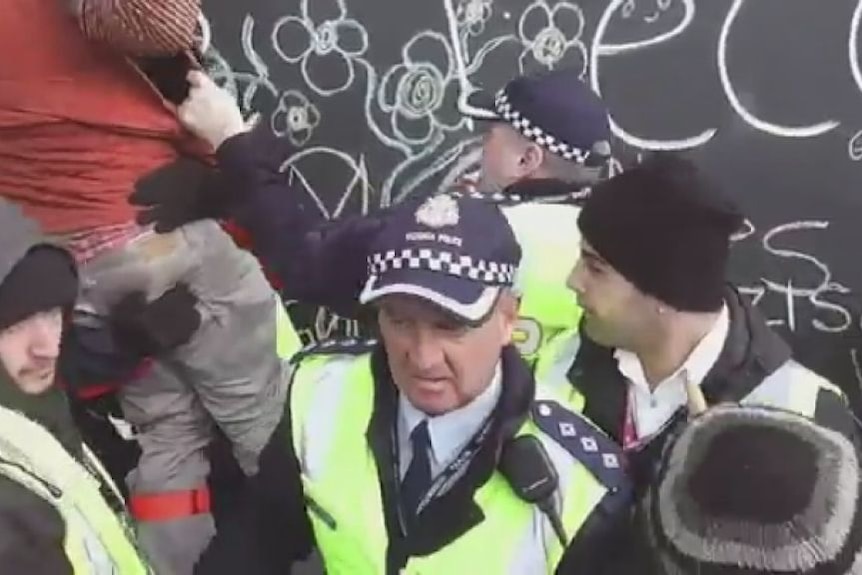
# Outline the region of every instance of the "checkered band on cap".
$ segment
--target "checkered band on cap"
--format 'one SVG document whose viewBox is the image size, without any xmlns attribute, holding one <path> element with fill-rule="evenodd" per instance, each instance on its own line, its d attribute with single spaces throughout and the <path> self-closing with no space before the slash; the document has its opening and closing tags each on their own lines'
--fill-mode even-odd
<svg viewBox="0 0 862 575">
<path fill-rule="evenodd" d="M 582 150 L 562 141 L 535 124 L 520 111 L 511 104 L 505 90 L 500 90 L 495 96 L 495 108 L 498 116 L 508 123 L 525 137 L 554 154 L 566 160 L 584 163 L 592 152 Z"/>
<path fill-rule="evenodd" d="M 591 193 L 591 188 L 586 187 L 577 189 L 562 195 L 545 197 L 528 197 L 520 194 L 503 192 L 498 192 L 484 193 L 476 191 L 461 191 L 457 190 L 444 192 L 455 199 L 464 197 L 483 200 L 495 204 L 516 204 L 524 202 L 553 203 L 564 201 L 584 201 Z"/>
<path fill-rule="evenodd" d="M 393 250 L 372 254 L 368 259 L 369 274 L 374 275 L 380 275 L 389 271 L 405 269 L 424 270 L 443 273 L 491 285 L 510 286 L 514 283 L 516 268 L 513 264 L 475 259 L 468 256 L 427 248 Z"/>
</svg>

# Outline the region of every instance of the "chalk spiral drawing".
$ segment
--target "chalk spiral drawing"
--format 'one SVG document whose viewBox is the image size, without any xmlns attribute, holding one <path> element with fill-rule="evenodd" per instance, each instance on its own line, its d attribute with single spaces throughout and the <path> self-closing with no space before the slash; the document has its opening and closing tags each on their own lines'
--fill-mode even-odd
<svg viewBox="0 0 862 575">
<path fill-rule="evenodd" d="M 479 166 L 481 138 L 472 122 L 457 113 L 468 109 L 467 96 L 484 87 L 480 79 L 487 63 L 497 53 L 512 54 L 512 73 L 572 65 L 600 95 L 611 88 L 603 83 L 602 64 L 611 59 L 682 41 L 692 28 L 700 0 L 607 0 L 597 11 L 595 3 L 545 0 L 426 0 L 440 3 L 438 24 L 416 30 L 382 65 L 369 58 L 376 40 L 346 0 L 312 0 L 330 6 L 328 19 L 315 19 L 309 9 L 311 0 L 285 2 L 285 14 L 265 21 L 248 11 L 241 26 L 242 61 L 228 61 L 219 53 L 217 37 L 207 52 L 213 77 L 237 95 L 246 113 L 251 111 L 256 97 L 264 93 L 272 102 L 268 120 L 273 133 L 288 140 L 300 150 L 283 163 L 325 217 L 339 217 L 349 204 L 365 212 L 401 201 L 431 180 L 449 186 Z M 816 255 L 784 246 L 784 239 L 828 232 L 828 221 L 800 220 L 760 230 L 751 222 L 733 239 L 742 245 L 756 242 L 769 258 L 785 263 L 785 277 L 765 276 L 741 288 L 757 303 L 782 301 L 784 313 L 769 322 L 793 331 L 810 329 L 821 333 L 842 333 L 855 326 L 853 312 L 840 302 L 851 290 L 834 277 L 830 267 Z M 746 0 L 732 0 L 720 25 L 713 57 L 723 95 L 731 111 L 749 128 L 776 138 L 818 138 L 841 127 L 848 130 L 847 155 L 852 161 L 862 160 L 862 128 L 849 129 L 822 109 L 820 118 L 803 118 L 789 126 L 770 121 L 767 112 L 749 110 L 740 99 L 728 55 L 736 22 L 745 16 Z M 372 138 L 390 153 L 391 163 L 371 169 L 365 152 L 348 152 L 316 136 L 326 120 L 326 101 L 344 93 L 357 94 L 357 107 Z M 723 129 L 704 118 L 704 124 L 668 139 L 634 132 L 611 118 L 612 131 L 622 142 L 637 150 L 684 150 L 707 145 Z M 324 159 L 352 173 L 333 203 L 331 189 L 324 200 L 304 162 L 311 157 Z M 862 4 L 860 0 L 849 14 L 847 69 L 862 96 L 862 69 L 859 62 Z M 336 331 L 357 336 L 359 326 L 320 310 L 307 336 L 319 339 Z M 629 21 L 642 18 L 646 37 L 609 40 L 608 31 L 614 21 Z M 271 70 L 287 66 L 296 70 L 302 80 L 298 85 L 280 86 L 273 81 Z M 204 37 L 211 38 L 208 24 L 203 22 Z M 786 269 L 801 273 L 789 280 Z M 662 22 L 664 26 L 652 32 L 650 26 Z"/>
</svg>

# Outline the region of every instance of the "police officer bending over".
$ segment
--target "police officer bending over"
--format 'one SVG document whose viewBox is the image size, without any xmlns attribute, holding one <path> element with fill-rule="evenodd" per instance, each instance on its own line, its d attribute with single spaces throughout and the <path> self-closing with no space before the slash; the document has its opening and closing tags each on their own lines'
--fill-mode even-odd
<svg viewBox="0 0 862 575">
<path fill-rule="evenodd" d="M 461 573 L 469 574 L 602 573 L 613 553 L 617 528 L 628 514 L 630 490 L 618 447 L 587 421 L 564 406 L 565 400 L 534 379 L 511 342 L 518 302 L 511 292 L 521 252 L 506 219 L 496 206 L 476 198 L 447 194 L 399 206 L 376 238 L 369 257 L 369 276 L 360 301 L 376 306 L 382 343 L 326 344 L 297 356 L 286 415 L 263 453 L 253 494 L 262 555 L 281 573 L 307 554 L 313 540 L 330 574 Z M 227 572 L 231 567 L 220 549 L 233 535 L 221 531 L 203 561 Z M 253 559 L 242 558 L 245 573 Z"/>
</svg>

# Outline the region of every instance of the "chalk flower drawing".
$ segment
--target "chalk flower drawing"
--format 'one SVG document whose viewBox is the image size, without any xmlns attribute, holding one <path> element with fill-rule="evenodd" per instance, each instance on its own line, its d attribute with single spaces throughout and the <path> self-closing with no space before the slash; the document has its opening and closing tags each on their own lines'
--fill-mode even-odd
<svg viewBox="0 0 862 575">
<path fill-rule="evenodd" d="M 271 129 L 278 137 L 288 137 L 292 144 L 298 147 L 303 146 L 311 137 L 320 120 L 320 113 L 317 107 L 309 101 L 305 95 L 296 90 L 288 90 L 281 95 L 278 104 L 271 117 Z"/>
<path fill-rule="evenodd" d="M 439 130 L 451 131 L 459 128 L 463 121 L 457 109 L 458 87 L 454 55 L 444 36 L 438 32 L 426 31 L 412 38 L 402 49 L 402 62 L 389 69 L 382 78 L 378 92 L 378 103 L 382 111 L 389 114 L 393 133 L 401 140 L 410 144 L 424 144 Z"/>
<path fill-rule="evenodd" d="M 283 60 L 291 64 L 300 63 L 303 76 L 308 85 L 321 96 L 327 96 L 344 91 L 352 85 L 355 77 L 355 59 L 363 55 L 368 47 L 368 35 L 365 26 L 353 18 L 348 18 L 344 0 L 329 0 L 314 0 L 315 11 L 321 9 L 326 13 L 326 4 L 335 9 L 335 13 L 318 23 L 310 15 L 310 0 L 302 0 L 301 5 L 301 17 L 291 15 L 283 17 L 275 23 L 272 34 L 272 40 L 275 51 Z"/>
<path fill-rule="evenodd" d="M 520 68 L 522 73 L 530 71 L 536 65 L 549 69 L 565 59 L 569 62 L 579 61 L 582 66 L 581 77 L 586 72 L 587 51 L 582 39 L 585 23 L 585 17 L 580 7 L 574 4 L 560 3 L 551 8 L 544 0 L 537 0 L 524 11 L 519 21 L 518 28 L 519 36 L 524 49 L 519 59 Z M 574 50 L 578 54 L 569 54 Z"/>
<path fill-rule="evenodd" d="M 661 13 L 667 11 L 673 3 L 673 0 L 656 0 L 655 5 L 655 10 L 643 17 L 643 21 L 650 23 L 656 21 L 660 17 Z M 626 0 L 622 7 L 621 14 L 624 19 L 630 18 L 634 13 L 637 7 L 635 0 Z"/>
<path fill-rule="evenodd" d="M 457 9 L 457 14 L 460 21 L 459 24 L 467 29 L 468 33 L 474 36 L 478 36 L 484 32 L 486 23 L 489 21 L 492 13 L 492 0 L 462 0 Z"/>
</svg>

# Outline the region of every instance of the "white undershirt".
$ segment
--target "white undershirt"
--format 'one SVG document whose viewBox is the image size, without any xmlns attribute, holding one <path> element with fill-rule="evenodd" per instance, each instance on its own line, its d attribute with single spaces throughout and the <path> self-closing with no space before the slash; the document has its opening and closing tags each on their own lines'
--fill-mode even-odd
<svg viewBox="0 0 862 575">
<path fill-rule="evenodd" d="M 686 379 L 700 386 L 716 362 L 723 348 L 729 329 L 729 316 L 727 307 L 723 306 L 721 312 L 710 330 L 701 340 L 676 372 L 661 382 L 652 391 L 647 381 L 641 362 L 634 353 L 619 348 L 614 353 L 620 372 L 629 380 L 629 395 L 633 408 L 634 425 L 639 440 L 647 439 L 659 431 L 679 408 L 687 404 L 687 396 L 685 385 Z"/>
</svg>

